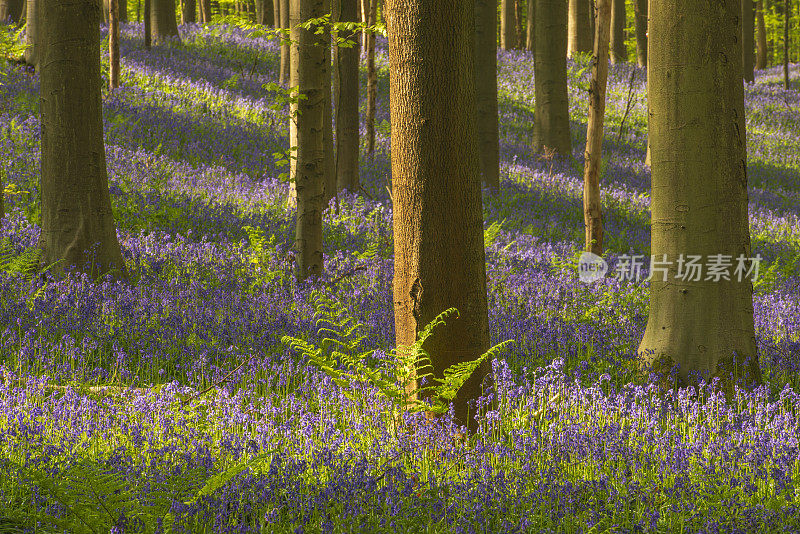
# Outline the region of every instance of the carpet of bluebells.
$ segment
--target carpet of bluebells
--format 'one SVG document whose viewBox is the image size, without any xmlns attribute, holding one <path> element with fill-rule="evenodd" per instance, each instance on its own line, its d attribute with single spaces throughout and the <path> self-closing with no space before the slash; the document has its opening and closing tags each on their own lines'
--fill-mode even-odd
<svg viewBox="0 0 800 534">
<path fill-rule="evenodd" d="M 800 91 L 783 89 L 780 68 L 762 70 L 746 89 L 752 250 L 764 258 L 754 298 L 757 338 L 765 384 L 727 398 L 711 385 L 668 391 L 634 378 L 637 346 L 646 324 L 648 283 L 609 277 L 590 285 L 579 282 L 574 261 L 582 243 L 581 174 L 588 105 L 588 57 L 569 62 L 573 158 L 553 158 L 530 153 L 534 62 L 527 52 L 499 53 L 502 170 L 500 190 L 484 194 L 488 261 L 491 343 L 514 340 L 493 362 L 495 387 L 474 404 L 481 431 L 466 444 L 455 439 L 451 415 L 426 424 L 417 413 L 397 427 L 386 399 L 364 381 L 343 388 L 280 342 L 286 334 L 319 343 L 313 295 L 325 293 L 362 324 L 362 349 L 376 349 L 371 361 L 382 366 L 393 347 L 391 203 L 385 188 L 390 181 L 386 39 L 378 43 L 377 151 L 371 159 L 362 153 L 362 192 L 339 194 L 325 214 L 325 275 L 313 285 L 297 285 L 292 276 L 293 213 L 287 206 L 286 167 L 279 161 L 287 146 L 288 112 L 276 89 L 278 41 L 233 26 L 181 26 L 182 42 L 144 50 L 140 24 L 122 28 L 122 87 L 103 96 L 109 187 L 130 283 L 71 274 L 64 280 L 0 274 L 0 532 L 75 532 L 800 532 L 800 120 Z M 645 71 L 628 64 L 611 66 L 601 186 L 610 264 L 625 254 L 649 254 L 649 170 L 645 165 Z M 0 166 L 6 191 L 6 212 L 0 234 L 20 255 L 37 241 L 39 160 L 37 75 L 10 64 L 0 70 Z"/>
</svg>

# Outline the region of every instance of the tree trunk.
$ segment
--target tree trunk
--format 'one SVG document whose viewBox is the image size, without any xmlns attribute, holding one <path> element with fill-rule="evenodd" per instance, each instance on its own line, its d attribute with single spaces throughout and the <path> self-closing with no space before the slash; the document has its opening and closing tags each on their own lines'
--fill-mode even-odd
<svg viewBox="0 0 800 534">
<path fill-rule="evenodd" d="M 647 63 L 647 41 L 648 19 L 648 0 L 634 0 L 635 16 L 635 31 L 637 54 L 637 64 L 641 67 L 646 67 Z"/>
<path fill-rule="evenodd" d="M 783 46 L 783 58 L 784 86 L 787 91 L 790 87 L 789 66 L 789 35 L 790 17 L 791 13 L 790 8 L 790 0 L 784 0 L 784 23 L 783 27 L 784 31 Z"/>
<path fill-rule="evenodd" d="M 757 50 L 756 69 L 764 69 L 767 65 L 767 42 L 766 29 L 764 17 L 764 11 L 763 0 L 758 0 L 756 4 L 757 16 L 756 14 L 757 24 Z"/>
<path fill-rule="evenodd" d="M 328 207 L 329 201 L 336 195 L 336 166 L 333 130 L 331 67 L 332 61 L 330 25 L 326 24 L 324 28 L 323 36 L 325 40 L 324 50 L 325 54 L 324 62 L 320 69 L 320 74 L 323 78 L 324 119 L 323 130 L 323 141 L 325 157 L 324 202 L 324 207 Z M 324 0 L 325 14 L 330 14 L 330 0 Z"/>
<path fill-rule="evenodd" d="M 477 112 L 477 127 L 479 168 L 483 183 L 494 189 L 499 186 L 499 125 L 497 87 L 497 17 L 496 2 L 488 0 L 475 0 L 475 77 Z"/>
<path fill-rule="evenodd" d="M 118 0 L 118 14 L 119 12 L 118 20 L 121 22 L 127 22 L 127 0 Z M 106 23 L 110 23 L 110 0 L 103 0 L 103 7 L 104 19 Z"/>
<path fill-rule="evenodd" d="M 281 28 L 281 0 L 268 0 L 272 2 L 273 18 L 273 28 L 277 29 Z"/>
<path fill-rule="evenodd" d="M 514 0 L 501 0 L 500 9 L 500 47 L 505 50 L 509 50 L 517 48 L 515 25 L 516 26 L 514 7 Z"/>
<path fill-rule="evenodd" d="M 94 0 L 82 0 L 67 2 L 60 0 L 40 0 L 42 57 L 40 78 L 41 142 L 41 230 L 39 245 L 43 252 L 43 265 L 55 264 L 55 272 L 60 273 L 72 266 L 93 276 L 98 276 L 113 270 L 121 277 L 126 277 L 125 267 L 116 233 L 108 188 L 103 140 L 101 93 L 99 25 L 102 17 L 101 4 Z"/>
<path fill-rule="evenodd" d="M 583 193 L 583 200 L 585 231 L 585 250 L 601 257 L 603 249 L 603 226 L 599 182 L 599 171 L 601 163 L 607 78 L 610 34 L 610 22 L 611 0 L 597 0 L 598 15 L 596 23 L 597 32 L 595 36 L 589 111 L 587 131 Z"/>
<path fill-rule="evenodd" d="M 294 179 L 297 202 L 295 243 L 296 255 L 295 273 L 298 281 L 322 275 L 323 269 L 322 236 L 322 218 L 324 195 L 325 163 L 323 124 L 325 112 L 325 92 L 330 83 L 325 83 L 324 68 L 319 67 L 325 63 L 325 46 L 328 41 L 325 35 L 296 27 L 305 21 L 322 17 L 326 12 L 326 0 L 291 0 L 288 24 L 291 28 L 291 75 L 290 86 L 298 88 L 298 93 L 301 97 L 297 104 L 296 129 L 297 147 Z"/>
<path fill-rule="evenodd" d="M 534 27 L 535 7 L 536 3 L 535 0 L 527 0 L 526 27 L 526 50 L 532 52 L 534 51 Z M 495 15 L 492 17 L 495 21 L 495 25 L 493 29 L 493 33 L 497 33 L 497 25 L 496 20 L 497 16 L 495 11 Z M 476 13 L 476 26 L 478 23 L 478 18 Z M 496 42 L 495 47 L 496 49 Z"/>
<path fill-rule="evenodd" d="M 184 0 L 183 4 L 182 17 L 182 21 L 184 24 L 196 22 L 196 13 L 197 9 L 196 0 Z"/>
<path fill-rule="evenodd" d="M 567 4 L 562 0 L 536 0 L 535 39 L 537 44 L 534 55 L 534 67 L 537 74 L 534 78 L 535 92 L 535 110 L 533 130 L 533 151 L 538 153 L 547 148 L 563 155 L 569 155 L 571 151 L 566 66 L 567 38 Z"/>
<path fill-rule="evenodd" d="M 144 9 L 143 18 L 144 22 L 143 26 L 144 36 L 144 45 L 146 49 L 150 49 L 152 42 L 151 14 L 151 4 L 153 0 L 144 0 Z"/>
<path fill-rule="evenodd" d="M 255 0 L 256 18 L 256 22 L 261 25 L 272 26 L 274 25 L 274 21 L 273 0 Z"/>
<path fill-rule="evenodd" d="M 521 48 L 524 41 L 522 30 L 522 23 L 523 19 L 522 14 L 520 7 L 520 0 L 514 0 L 515 27 L 515 41 L 516 45 L 515 48 Z"/>
<path fill-rule="evenodd" d="M 386 0 L 386 17 L 389 34 L 390 96 L 395 259 L 393 288 L 397 347 L 401 352 L 414 343 L 417 335 L 437 314 L 451 307 L 458 309 L 460 315 L 448 318 L 446 324 L 438 327 L 423 347 L 430 356 L 434 377 L 442 378 L 444 369 L 455 364 L 475 359 L 488 349 L 489 339 L 482 203 L 477 154 L 473 60 L 475 42 L 473 34 L 474 3 L 457 0 Z M 481 394 L 482 379 L 491 377 L 491 363 L 487 360 L 459 390 L 454 402 L 455 418 L 474 432 L 477 428 L 473 411 L 468 410 L 468 402 Z"/>
<path fill-rule="evenodd" d="M 753 0 L 741 0 L 742 6 L 742 24 L 743 76 L 745 81 L 750 82 L 754 81 L 755 20 L 754 5 Z"/>
<path fill-rule="evenodd" d="M 744 97 L 741 53 L 730 54 L 741 47 L 741 4 L 739 0 L 722 0 L 712 3 L 700 3 L 690 0 L 650 3 L 649 91 L 652 164 L 652 218 L 651 251 L 664 268 L 651 279 L 649 318 L 639 352 L 644 364 L 667 377 L 673 365 L 679 365 L 677 378 L 680 386 L 696 382 L 696 374 L 719 378 L 726 392 L 733 390 L 730 375 L 760 382 L 755 338 L 751 278 L 737 276 L 735 271 L 740 254 L 743 260 L 751 257 L 746 166 Z M 732 262 L 728 280 L 708 278 L 711 268 L 693 274 L 678 261 L 693 259 L 688 256 L 697 254 L 701 268 L 719 260 Z M 679 266 L 684 276 L 677 278 Z"/>
<path fill-rule="evenodd" d="M 200 18 L 202 23 L 210 23 L 212 19 L 210 0 L 199 0 L 199 8 Z"/>
<path fill-rule="evenodd" d="M 112 89 L 119 87 L 120 69 L 119 34 L 119 7 L 118 0 L 110 0 L 109 11 L 109 87 Z"/>
<path fill-rule="evenodd" d="M 338 38 L 354 43 L 349 47 L 338 47 L 336 58 L 337 67 L 336 122 L 336 172 L 338 188 L 354 192 L 360 190 L 359 169 L 359 71 L 360 49 L 358 37 L 355 31 L 341 31 Z M 341 0 L 338 20 L 342 22 L 358 22 L 358 0 Z"/>
<path fill-rule="evenodd" d="M 25 29 L 25 43 L 26 47 L 24 53 L 24 59 L 27 64 L 35 67 L 38 71 L 39 67 L 38 48 L 37 50 L 40 37 L 38 29 L 40 21 L 38 5 L 39 0 L 27 0 L 26 26 Z"/>
<path fill-rule="evenodd" d="M 626 11 L 625 0 L 612 0 L 611 33 L 610 54 L 612 63 L 624 63 L 627 59 L 627 50 L 625 45 Z"/>
<path fill-rule="evenodd" d="M 366 118 L 367 153 L 370 157 L 374 157 L 375 143 L 375 122 L 377 91 L 377 72 L 375 61 L 376 37 L 374 33 L 368 33 L 367 38 L 367 95 Z M 369 25 L 373 26 L 377 24 L 377 0 L 372 0 L 370 4 L 370 9 L 368 16 Z"/>
<path fill-rule="evenodd" d="M 16 23 L 20 22 L 25 4 L 25 0 L 0 0 L 0 22 L 10 21 Z"/>
<path fill-rule="evenodd" d="M 285 85 L 289 79 L 290 67 L 290 39 L 284 38 L 281 45 L 280 76 L 279 82 L 281 85 Z M 290 10 L 291 4 L 300 0 L 280 0 L 281 4 L 280 6 L 281 28 L 286 31 L 290 31 Z"/>
<path fill-rule="evenodd" d="M 568 53 L 570 58 L 577 53 L 592 52 L 592 36 L 590 32 L 590 17 L 591 7 L 590 0 L 569 0 L 568 27 Z"/>
<path fill-rule="evenodd" d="M 173 38 L 177 38 L 179 34 L 177 26 L 175 6 L 175 0 L 150 0 L 151 4 L 150 8 L 152 41 L 156 44 L 162 44 Z"/>
</svg>

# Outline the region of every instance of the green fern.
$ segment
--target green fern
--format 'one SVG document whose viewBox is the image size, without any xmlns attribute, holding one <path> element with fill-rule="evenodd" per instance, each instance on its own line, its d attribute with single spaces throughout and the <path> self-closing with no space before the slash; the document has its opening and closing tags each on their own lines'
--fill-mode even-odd
<svg viewBox="0 0 800 534">
<path fill-rule="evenodd" d="M 9 238 L 4 238 L 0 244 L 0 271 L 4 272 L 9 275 L 21 275 L 30 280 L 39 271 L 39 267 L 41 263 L 42 253 L 41 249 L 33 247 L 27 249 L 20 253 L 16 253 Z"/>
<path fill-rule="evenodd" d="M 484 230 L 484 244 L 486 248 L 492 246 L 496 241 L 499 235 L 501 229 L 506 220 L 504 218 L 503 221 L 497 222 L 497 220 Z"/>
</svg>

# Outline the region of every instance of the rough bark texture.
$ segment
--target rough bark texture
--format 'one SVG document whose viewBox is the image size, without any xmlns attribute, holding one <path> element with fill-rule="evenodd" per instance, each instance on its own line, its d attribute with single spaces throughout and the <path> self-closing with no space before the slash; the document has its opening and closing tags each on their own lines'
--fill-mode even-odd
<svg viewBox="0 0 800 534">
<path fill-rule="evenodd" d="M 367 68 L 367 95 L 366 118 L 367 152 L 371 158 L 374 154 L 375 144 L 375 120 L 377 93 L 377 71 L 375 63 L 375 55 L 376 37 L 374 33 L 367 33 L 367 40 L 366 58 Z M 368 24 L 373 27 L 377 22 L 377 0 L 371 0 L 370 7 L 368 14 Z"/>
<path fill-rule="evenodd" d="M 585 156 L 583 200 L 585 231 L 585 250 L 600 256 L 603 250 L 603 219 L 602 215 L 599 182 L 603 137 L 603 123 L 605 110 L 610 32 L 610 22 L 611 0 L 597 0 L 597 31 L 595 35 L 589 110 Z"/>
<path fill-rule="evenodd" d="M 650 103 L 650 137 L 652 157 L 652 219 L 651 250 L 658 260 L 671 261 L 665 282 L 663 273 L 656 274 L 650 282 L 650 307 L 647 327 L 639 348 L 640 356 L 657 371 L 666 374 L 677 363 L 679 384 L 692 383 L 694 373 L 718 376 L 728 392 L 731 387 L 730 373 L 760 381 L 754 327 L 751 280 L 745 276 L 740 282 L 731 267 L 729 281 L 708 281 L 705 267 L 699 281 L 678 279 L 677 274 L 679 255 L 700 255 L 706 265 L 710 255 L 731 255 L 734 267 L 740 254 L 747 258 L 752 255 L 749 235 L 741 42 L 741 0 L 722 0 L 703 4 L 690 0 L 650 3 L 649 95 Z"/>
<path fill-rule="evenodd" d="M 757 12 L 756 16 L 757 24 L 757 50 L 756 69 L 763 69 L 767 67 L 767 42 L 766 29 L 764 17 L 764 11 L 763 0 L 758 0 L 756 6 Z"/>
<path fill-rule="evenodd" d="M 499 137 L 497 87 L 497 19 L 496 2 L 488 0 L 475 0 L 475 69 L 477 112 L 477 124 L 479 167 L 483 183 L 494 189 L 499 186 Z"/>
<path fill-rule="evenodd" d="M 182 21 L 184 24 L 189 23 L 195 23 L 197 19 L 196 15 L 197 9 L 196 0 L 183 0 L 182 17 Z"/>
<path fill-rule="evenodd" d="M 627 61 L 627 50 L 625 45 L 626 11 L 625 0 L 612 0 L 611 34 L 610 53 L 611 63 L 621 63 Z"/>
<path fill-rule="evenodd" d="M 282 86 L 289 81 L 289 75 L 291 63 L 290 56 L 290 39 L 282 39 L 280 67 L 280 77 L 279 81 Z M 290 28 L 290 4 L 293 4 L 296 0 L 280 0 L 281 28 L 287 32 Z"/>
<path fill-rule="evenodd" d="M 175 0 L 150 0 L 151 4 L 150 8 L 151 12 L 151 36 L 153 44 L 160 44 L 179 36 L 178 32 L 175 7 Z"/>
<path fill-rule="evenodd" d="M 592 35 L 590 32 L 590 17 L 591 7 L 590 0 L 569 0 L 568 27 L 568 53 L 570 57 L 578 53 L 592 52 Z"/>
<path fill-rule="evenodd" d="M 509 50 L 517 48 L 516 32 L 515 29 L 516 24 L 514 8 L 514 0 L 501 0 L 500 9 L 500 47 L 505 50 Z"/>
<path fill-rule="evenodd" d="M 741 0 L 742 8 L 742 39 L 743 61 L 743 76 L 745 81 L 754 82 L 754 62 L 755 34 L 755 19 L 754 4 L 753 0 Z"/>
<path fill-rule="evenodd" d="M 441 379 L 445 368 L 457 363 L 475 359 L 487 350 L 489 339 L 481 190 L 478 172 L 473 61 L 474 40 L 473 32 L 474 3 L 457 0 L 386 0 L 386 17 L 389 35 L 391 138 L 391 152 L 394 207 L 393 224 L 395 253 L 394 302 L 397 347 L 400 351 L 414 343 L 418 332 L 438 314 L 451 306 L 458 309 L 459 317 L 452 317 L 436 329 L 423 348 L 430 354 L 434 376 Z M 461 388 L 454 402 L 455 417 L 475 431 L 474 410 L 468 412 L 468 401 L 480 395 L 482 378 L 491 375 L 491 365 L 487 360 Z"/>
<path fill-rule="evenodd" d="M 352 42 L 352 47 L 339 47 L 336 56 L 337 71 L 336 118 L 336 158 L 337 168 L 336 172 L 338 188 L 354 192 L 360 190 L 359 169 L 359 69 L 360 49 L 359 40 L 355 31 L 339 32 L 339 38 Z M 339 22 L 357 22 L 359 18 L 358 11 L 358 0 L 340 0 Z"/>
<path fill-rule="evenodd" d="M 113 270 L 120 276 L 125 276 L 125 267 L 116 233 L 108 189 L 103 139 L 101 93 L 99 25 L 102 17 L 101 4 L 95 0 L 40 0 L 42 48 L 40 80 L 41 142 L 41 191 L 42 219 L 39 245 L 43 252 L 43 265 L 56 264 L 52 272 L 59 273 L 72 266 L 95 277 Z"/>
<path fill-rule="evenodd" d="M 534 49 L 534 36 L 535 32 L 534 28 L 535 8 L 536 3 L 535 0 L 527 0 L 526 27 L 526 50 L 532 52 Z M 476 26 L 478 22 L 477 14 L 476 17 Z M 496 19 L 496 10 L 493 18 Z M 495 23 L 495 33 L 496 31 L 496 21 Z"/>
<path fill-rule="evenodd" d="M 27 0 L 26 22 L 25 33 L 25 42 L 26 48 L 24 52 L 24 59 L 27 64 L 33 66 L 38 70 L 39 68 L 38 46 L 40 37 L 39 30 L 40 19 L 38 5 L 39 0 Z"/>
<path fill-rule="evenodd" d="M 641 67 L 647 66 L 647 42 L 648 20 L 648 0 L 634 0 L 635 16 L 635 31 L 637 55 L 637 64 Z"/>
<path fill-rule="evenodd" d="M 15 22 L 19 22 L 22 17 L 23 10 L 26 4 L 24 0 L 0 0 L 0 22 L 8 21 Z"/>
<path fill-rule="evenodd" d="M 118 0 L 109 0 L 109 87 L 112 89 L 119 87 L 120 69 L 119 35 L 120 31 L 119 26 L 119 7 Z"/>
<path fill-rule="evenodd" d="M 297 146 L 294 181 L 297 201 L 295 245 L 295 271 L 298 281 L 321 275 L 323 271 L 322 236 L 322 219 L 324 194 L 325 162 L 323 131 L 326 84 L 329 91 L 330 83 L 325 84 L 325 45 L 329 42 L 325 35 L 296 27 L 307 20 L 319 18 L 327 12 L 325 0 L 292 0 L 289 12 L 289 24 L 291 28 L 291 87 L 298 87 L 301 98 L 297 104 L 296 129 L 296 140 Z"/>
<path fill-rule="evenodd" d="M 571 154 L 571 142 L 569 124 L 569 111 L 567 87 L 566 62 L 567 42 L 567 4 L 562 0 L 536 0 L 535 39 L 537 44 L 534 54 L 534 65 L 536 74 L 534 78 L 535 92 L 535 112 L 532 144 L 534 152 L 541 152 L 546 147 L 563 155 Z"/>
</svg>

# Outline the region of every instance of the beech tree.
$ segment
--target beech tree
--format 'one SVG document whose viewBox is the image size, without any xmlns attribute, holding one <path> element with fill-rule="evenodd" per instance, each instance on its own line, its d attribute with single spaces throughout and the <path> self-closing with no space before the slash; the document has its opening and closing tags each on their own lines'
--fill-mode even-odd
<svg viewBox="0 0 800 534">
<path fill-rule="evenodd" d="M 197 19 L 196 15 L 197 9 L 196 0 L 183 0 L 182 5 L 182 10 L 181 15 L 182 19 L 182 23 L 194 23 Z"/>
<path fill-rule="evenodd" d="M 25 6 L 25 0 L 0 0 L 0 22 L 10 21 L 16 23 L 20 22 Z"/>
<path fill-rule="evenodd" d="M 648 0 L 634 0 L 635 18 L 635 32 L 637 56 L 637 64 L 641 67 L 646 67 L 647 63 L 647 42 L 648 20 Z"/>
<path fill-rule="evenodd" d="M 766 29 L 764 17 L 764 9 L 763 0 L 758 0 L 756 4 L 757 37 L 757 50 L 756 69 L 764 69 L 767 65 L 767 42 Z"/>
<path fill-rule="evenodd" d="M 392 188 L 394 202 L 393 223 L 395 254 L 394 281 L 394 303 L 397 347 L 401 352 L 414 343 L 418 332 L 442 311 L 455 306 L 459 312 L 458 317 L 450 317 L 425 343 L 424 348 L 431 357 L 434 377 L 442 378 L 444 369 L 454 364 L 476 359 L 488 349 L 489 339 L 482 203 L 477 154 L 474 77 L 474 3 L 457 0 L 386 0 L 386 16 L 389 38 Z M 462 387 L 454 400 L 455 418 L 473 430 L 477 429 L 473 412 L 468 411 L 468 401 L 480 395 L 482 378 L 491 375 L 490 363 L 486 361 Z"/>
<path fill-rule="evenodd" d="M 263 25 L 272 26 L 274 23 L 274 17 L 273 4 L 272 0 L 255 0 L 256 18 L 256 23 Z"/>
<path fill-rule="evenodd" d="M 568 27 L 568 54 L 571 57 L 578 53 L 592 52 L 592 44 L 593 38 L 590 28 L 590 20 L 592 8 L 589 0 L 569 0 Z"/>
<path fill-rule="evenodd" d="M 711 3 L 699 3 L 692 0 L 674 0 L 650 3 L 649 92 L 652 189 L 651 198 L 651 251 L 666 272 L 655 273 L 650 283 L 650 305 L 647 325 L 639 350 L 643 365 L 667 375 L 675 364 L 679 365 L 678 382 L 683 385 L 694 382 L 694 373 L 719 378 L 729 392 L 733 378 L 760 381 L 753 313 L 751 277 L 734 275 L 738 257 L 752 257 L 749 231 L 741 41 L 741 0 L 721 0 Z M 733 262 L 729 279 L 710 279 L 705 268 L 699 277 L 680 263 L 691 255 L 701 256 L 703 265 L 717 260 Z"/>
<path fill-rule="evenodd" d="M 24 53 L 24 59 L 27 64 L 33 66 L 38 70 L 39 66 L 38 48 L 39 42 L 39 33 L 40 19 L 38 5 L 39 0 L 27 0 L 26 12 L 25 41 L 26 47 Z"/>
<path fill-rule="evenodd" d="M 790 87 L 789 64 L 789 32 L 791 12 L 790 7 L 790 0 L 784 0 L 784 22 L 783 27 L 784 31 L 783 46 L 783 62 L 784 84 L 784 88 L 789 91 Z"/>
<path fill-rule="evenodd" d="M 612 63 L 622 63 L 627 61 L 627 50 L 625 44 L 626 14 L 626 9 L 625 0 L 612 0 L 610 57 Z"/>
<path fill-rule="evenodd" d="M 754 72 L 755 24 L 755 19 L 754 4 L 753 0 L 741 0 L 742 34 L 743 68 L 743 76 L 745 81 L 750 82 L 754 82 Z"/>
<path fill-rule="evenodd" d="M 144 0 L 143 26 L 144 38 L 144 45 L 146 49 L 150 49 L 152 44 L 151 15 L 151 6 L 152 0 Z"/>
<path fill-rule="evenodd" d="M 109 87 L 112 89 L 119 87 L 120 69 L 119 34 L 120 34 L 119 23 L 119 4 L 118 0 L 109 0 L 109 62 L 110 66 L 109 71 Z"/>
<path fill-rule="evenodd" d="M 500 47 L 505 50 L 509 50 L 517 48 L 516 19 L 514 5 L 514 0 L 500 0 Z"/>
<path fill-rule="evenodd" d="M 279 78 L 279 82 L 282 86 L 289 81 L 290 67 L 290 40 L 283 37 L 281 44 L 280 74 Z M 285 32 L 290 30 L 290 4 L 298 0 L 280 0 L 280 11 L 281 29 Z"/>
<path fill-rule="evenodd" d="M 337 188 L 354 192 L 360 190 L 359 169 L 359 74 L 360 44 L 355 31 L 339 31 L 338 39 L 348 42 L 348 46 L 338 46 L 336 57 L 336 139 Z M 358 22 L 358 0 L 340 0 L 339 22 Z"/>
<path fill-rule="evenodd" d="M 127 0 L 118 0 L 118 22 L 127 22 Z M 103 0 L 103 8 L 105 20 L 108 23 L 110 23 L 110 4 L 111 0 Z"/>
<path fill-rule="evenodd" d="M 175 0 L 150 0 L 151 43 L 160 44 L 171 38 L 175 38 L 179 36 L 177 24 L 175 5 Z"/>
<path fill-rule="evenodd" d="M 367 77 L 367 94 L 366 117 L 367 154 L 371 157 L 374 155 L 375 141 L 375 119 L 377 95 L 377 71 L 375 63 L 375 52 L 376 38 L 374 33 L 370 31 L 365 31 L 363 35 L 364 43 L 364 50 L 366 55 Z M 378 0 L 362 0 L 362 21 L 366 22 L 368 26 L 373 27 L 377 24 L 377 10 Z"/>
<path fill-rule="evenodd" d="M 526 50 L 532 52 L 534 49 L 534 29 L 535 7 L 536 3 L 535 0 L 527 0 L 526 21 Z M 496 11 L 494 17 L 496 19 Z M 478 23 L 476 17 L 476 24 Z"/>
<path fill-rule="evenodd" d="M 493 188 L 499 187 L 499 116 L 497 94 L 497 19 L 496 2 L 488 0 L 475 0 L 475 78 L 477 106 L 477 124 L 479 167 L 483 183 Z"/>
<path fill-rule="evenodd" d="M 564 155 L 571 154 L 571 142 L 569 124 L 569 113 L 566 66 L 567 38 L 567 4 L 562 0 L 536 0 L 534 67 L 536 74 L 534 78 L 535 104 L 532 147 L 535 152 L 541 152 L 545 147 Z"/>
<path fill-rule="evenodd" d="M 103 137 L 101 93 L 99 25 L 102 19 L 101 4 L 95 0 L 40 0 L 41 30 L 40 106 L 41 120 L 41 230 L 39 245 L 43 252 L 43 265 L 55 264 L 53 272 L 60 273 L 71 266 L 95 276 L 114 270 L 119 276 L 125 276 L 125 267 L 116 233 L 109 194 Z"/>
</svg>

